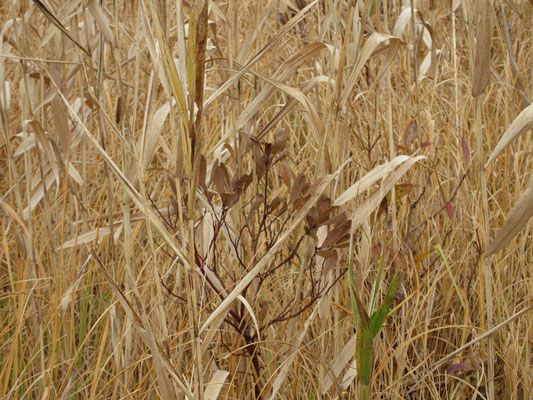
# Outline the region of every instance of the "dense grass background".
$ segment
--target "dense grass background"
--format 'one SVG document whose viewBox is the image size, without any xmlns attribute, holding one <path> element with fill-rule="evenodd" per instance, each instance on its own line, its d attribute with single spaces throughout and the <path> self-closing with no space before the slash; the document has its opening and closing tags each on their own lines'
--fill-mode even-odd
<svg viewBox="0 0 533 400">
<path fill-rule="evenodd" d="M 521 195 L 533 170 L 530 139 L 532 82 L 532 2 L 523 0 L 391 1 L 179 1 L 55 1 L 6 0 L 0 4 L 0 228 L 0 398 L 13 399 L 195 398 L 199 399 L 356 398 L 359 394 L 357 367 L 363 356 L 354 336 L 361 328 L 355 297 L 370 315 L 381 305 L 396 271 L 402 276 L 383 328 L 373 337 L 371 385 L 374 399 L 533 399 L 533 326 L 529 310 L 533 299 L 531 231 L 527 224 L 533 187 Z M 485 252 L 515 204 L 524 212 L 512 220 L 511 242 L 498 237 L 490 259 Z M 505 132 L 517 139 L 484 166 Z M 353 257 L 353 297 L 348 272 L 351 253 Z"/>
</svg>

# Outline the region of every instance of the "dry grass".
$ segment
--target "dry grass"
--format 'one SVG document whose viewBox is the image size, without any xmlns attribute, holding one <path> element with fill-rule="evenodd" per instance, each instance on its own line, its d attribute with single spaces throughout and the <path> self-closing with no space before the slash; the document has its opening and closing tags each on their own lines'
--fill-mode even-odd
<svg viewBox="0 0 533 400">
<path fill-rule="evenodd" d="M 396 271 L 402 278 L 384 324 L 370 341 L 372 398 L 397 399 L 533 399 L 533 326 L 528 312 L 533 303 L 531 231 L 526 222 L 533 213 L 530 146 L 532 79 L 532 5 L 530 1 L 342 1 L 120 1 L 4 0 L 0 5 L 0 332 L 0 399 L 192 398 L 197 399 L 315 399 L 356 398 L 365 390 L 355 369 L 365 355 L 355 338 L 383 302 Z M 351 249 L 354 254 L 352 299 L 348 271 Z"/>
</svg>

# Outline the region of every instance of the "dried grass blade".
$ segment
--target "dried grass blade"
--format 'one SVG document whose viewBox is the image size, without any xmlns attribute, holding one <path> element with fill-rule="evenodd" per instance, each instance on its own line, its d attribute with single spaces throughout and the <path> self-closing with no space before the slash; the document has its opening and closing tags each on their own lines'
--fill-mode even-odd
<svg viewBox="0 0 533 400">
<path fill-rule="evenodd" d="M 375 167 L 362 178 L 342 193 L 333 203 L 334 206 L 340 206 L 358 196 L 373 184 L 386 175 L 399 165 L 403 163 L 409 159 L 409 156 L 401 155 L 386 163 Z"/>
<path fill-rule="evenodd" d="M 177 245 L 172 236 L 160 220 L 156 213 L 149 207 L 145 206 L 140 195 L 133 185 L 102 147 L 70 105 L 62 93 L 58 89 L 58 93 L 61 97 L 72 117 L 78 124 L 86 136 L 102 156 L 107 164 L 113 172 L 120 182 L 124 189 L 135 204 L 144 214 L 147 219 L 184 264 L 189 271 L 191 271 L 191 266 L 187 257 Z M 55 87 L 55 82 L 52 81 Z"/>
<path fill-rule="evenodd" d="M 296 342 L 292 347 L 291 353 L 287 357 L 284 361 L 280 371 L 274 382 L 272 386 L 272 391 L 269 397 L 269 400 L 273 400 L 277 398 L 278 393 L 282 386 L 288 374 L 301 345 L 313 320 L 323 298 L 321 298 L 316 306 L 305 322 L 304 326 L 300 333 Z"/>
<path fill-rule="evenodd" d="M 175 374 L 174 369 L 164 358 L 160 350 L 149 323 L 143 309 L 141 309 L 141 314 L 137 313 L 131 303 L 120 288 L 116 284 L 111 276 L 107 271 L 104 265 L 94 250 L 95 249 L 89 248 L 90 253 L 100 266 L 99 270 L 102 274 L 107 282 L 113 293 L 125 310 L 131 317 L 139 329 L 139 333 L 150 350 L 153 357 L 154 368 L 159 382 L 159 388 L 162 392 L 163 398 L 175 398 L 176 394 L 173 389 L 173 385 L 165 372 L 165 369 L 172 374 L 180 389 L 192 400 L 194 397 L 191 391 L 181 379 Z M 131 293 L 135 301 L 142 304 L 135 293 Z"/>
<path fill-rule="evenodd" d="M 352 93 L 353 88 L 365 64 L 380 44 L 388 40 L 392 42 L 385 62 L 382 66 L 377 76 L 381 76 L 389 65 L 398 49 L 401 42 L 397 37 L 387 34 L 374 32 L 367 40 L 361 50 L 358 60 L 351 73 L 341 98 L 340 106 L 344 107 L 349 97 Z"/>
<path fill-rule="evenodd" d="M 486 256 L 489 257 L 500 250 L 508 244 L 528 222 L 533 214 L 533 175 L 528 182 L 525 192 L 521 196 L 507 217 L 501 229 L 486 250 Z"/>
<path fill-rule="evenodd" d="M 296 98 L 292 97 L 274 117 L 261 130 L 257 135 L 257 138 L 261 138 L 265 135 L 279 123 L 283 117 L 285 117 L 291 110 L 295 108 L 299 101 Z M 321 75 L 314 78 L 310 80 L 307 84 L 301 91 L 303 95 L 307 95 L 318 83 L 327 83 L 330 79 L 329 77 Z"/>
<path fill-rule="evenodd" d="M 59 186 L 60 180 L 59 168 L 56 162 L 55 156 L 51 145 L 40 123 L 36 120 L 29 120 L 25 122 L 32 128 L 37 139 L 41 145 L 52 169 L 56 180 L 57 185 Z"/>
<path fill-rule="evenodd" d="M 142 167 L 144 171 L 148 169 L 153 157 L 159 141 L 161 138 L 161 133 L 165 122 L 170 112 L 170 102 L 166 102 L 155 112 L 148 126 L 146 138 L 144 145 L 144 151 L 142 154 Z M 138 146 L 142 148 L 141 142 Z"/>
<path fill-rule="evenodd" d="M 356 336 L 354 335 L 345 345 L 329 369 L 329 372 L 324 377 L 321 381 L 319 386 L 321 394 L 325 395 L 332 385 L 333 381 L 331 375 L 336 378 L 340 376 L 341 373 L 350 361 L 354 357 L 355 353 Z"/>
<path fill-rule="evenodd" d="M 282 91 L 289 96 L 297 100 L 304 108 L 310 116 L 311 128 L 314 134 L 317 141 L 321 140 L 323 135 L 322 132 L 324 132 L 320 118 L 317 111 L 313 105 L 305 95 L 299 90 L 288 86 L 263 76 L 261 78 L 274 87 Z"/>
<path fill-rule="evenodd" d="M 242 302 L 251 317 L 253 322 L 256 329 L 257 337 L 261 337 L 260 335 L 260 331 L 258 322 L 252 307 L 251 306 L 247 300 L 241 295 L 237 296 L 237 299 Z"/>
<path fill-rule="evenodd" d="M 277 70 L 272 80 L 264 76 L 257 74 L 259 78 L 267 81 L 270 85 L 264 88 L 243 111 L 240 115 L 236 123 L 236 130 L 241 129 L 261 108 L 267 101 L 271 99 L 273 93 L 276 87 L 280 90 L 286 91 L 287 86 L 283 86 L 279 81 L 286 79 L 289 76 L 305 61 L 318 54 L 321 50 L 326 48 L 323 43 L 311 43 L 288 60 L 281 65 Z M 297 100 L 301 100 L 289 93 L 287 93 Z"/>
<path fill-rule="evenodd" d="M 54 181 L 54 176 L 52 172 L 48 171 L 45 175 L 44 180 L 39 180 L 36 184 L 36 188 L 33 192 L 29 201 L 28 206 L 23 209 L 22 216 L 25 221 L 29 219 L 31 215 L 31 213 L 43 198 L 46 191 L 50 189 Z"/>
<path fill-rule="evenodd" d="M 531 104 L 523 110 L 513 121 L 509 127 L 496 146 L 484 167 L 487 168 L 488 164 L 494 160 L 498 155 L 504 149 L 513 141 L 519 136 L 528 130 L 533 126 L 533 104 Z"/>
<path fill-rule="evenodd" d="M 25 241 L 25 242 L 29 243 L 29 238 L 31 237 L 29 232 L 28 229 L 24 223 L 20 218 L 13 208 L 0 197 L 0 207 L 4 212 L 4 213 L 8 215 L 21 227 Z"/>
<path fill-rule="evenodd" d="M 156 36 L 159 42 L 159 46 L 163 56 L 163 67 L 167 80 L 178 103 L 181 115 L 184 121 L 188 121 L 188 117 L 186 99 L 176 68 L 175 64 L 170 51 L 169 45 L 159 21 L 159 15 L 155 9 L 155 5 L 150 1 L 148 1 L 152 16 L 153 23 L 155 27 Z M 149 26 L 144 2 L 141 2 L 143 14 L 143 20 L 148 30 Z M 184 127 L 188 127 L 188 125 L 184 123 Z"/>
<path fill-rule="evenodd" d="M 217 400 L 220 392 L 229 374 L 229 371 L 217 370 L 213 375 L 210 381 L 206 384 L 206 388 L 204 394 L 204 400 Z"/>
<path fill-rule="evenodd" d="M 373 211 L 377 209 L 383 199 L 401 177 L 405 175 L 410 168 L 418 161 L 427 158 L 424 156 L 417 156 L 406 161 L 394 174 L 389 177 L 379 190 L 375 193 L 366 201 L 353 212 L 352 223 L 353 228 L 357 227 L 367 219 Z"/>
<path fill-rule="evenodd" d="M 116 47 L 115 37 L 110 27 L 110 25 L 106 18 L 100 5 L 94 0 L 89 0 L 87 7 L 92 15 L 96 23 L 101 30 L 105 38 L 110 42 L 113 47 Z"/>
<path fill-rule="evenodd" d="M 90 52 L 86 49 L 78 42 L 71 36 L 62 24 L 46 7 L 40 0 L 32 0 L 33 2 L 46 17 L 66 36 L 80 49 L 85 53 L 90 56 Z"/>
<path fill-rule="evenodd" d="M 260 59 L 275 45 L 280 41 L 282 37 L 301 21 L 306 15 L 308 10 L 312 8 L 319 0 L 314 0 L 305 7 L 281 28 L 274 37 L 269 40 L 267 44 L 246 63 L 234 76 L 229 79 L 212 94 L 204 103 L 204 108 L 207 108 L 210 104 L 230 87 L 239 79 Z"/>
<path fill-rule="evenodd" d="M 59 99 L 56 95 L 51 102 L 51 108 L 54 119 L 56 129 L 55 129 L 58 135 L 60 148 L 63 155 L 65 159 L 69 149 L 70 137 L 71 132 L 68 121 L 68 114 L 64 105 L 60 98 Z M 60 82 L 57 79 L 56 82 Z"/>
<path fill-rule="evenodd" d="M 485 89 L 489 81 L 490 76 L 491 54 L 492 16 L 492 6 L 490 0 L 478 0 L 475 15 L 475 24 L 476 40 L 472 72 L 472 93 L 473 97 L 479 96 Z"/>
</svg>

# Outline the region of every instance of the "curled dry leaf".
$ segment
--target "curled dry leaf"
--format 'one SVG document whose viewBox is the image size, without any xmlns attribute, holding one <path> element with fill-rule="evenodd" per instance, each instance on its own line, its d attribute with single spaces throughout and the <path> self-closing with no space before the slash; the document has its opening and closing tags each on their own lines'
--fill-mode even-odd
<svg viewBox="0 0 533 400">
<path fill-rule="evenodd" d="M 504 149 L 513 141 L 519 136 L 525 132 L 533 126 L 533 104 L 531 104 L 523 110 L 513 121 L 509 127 L 496 146 L 484 167 L 487 168 L 488 164 L 496 158 L 500 152 Z"/>
<path fill-rule="evenodd" d="M 340 103 L 341 107 L 344 108 L 350 96 L 362 70 L 368 59 L 372 56 L 379 45 L 386 41 L 390 41 L 390 45 L 387 49 L 387 54 L 386 59 L 382 65 L 374 82 L 379 82 L 383 74 L 387 70 L 391 63 L 400 46 L 401 42 L 398 37 L 391 35 L 382 33 L 374 32 L 367 40 L 359 53 L 359 57 L 351 73 L 341 98 Z"/>
<path fill-rule="evenodd" d="M 501 229 L 486 250 L 486 256 L 488 257 L 500 250 L 510 242 L 528 222 L 528 221 L 533 214 L 533 175 L 529 181 L 526 189 L 513 208 L 507 217 Z"/>
<path fill-rule="evenodd" d="M 416 119 L 413 119 L 410 123 L 405 130 L 404 135 L 404 146 L 409 147 L 414 141 L 417 138 L 418 134 L 418 125 Z"/>
<path fill-rule="evenodd" d="M 374 168 L 361 179 L 344 192 L 334 201 L 333 205 L 338 206 L 342 205 L 361 194 L 373 184 L 386 175 L 399 165 L 410 159 L 410 157 L 405 155 L 401 155 L 386 163 L 380 165 Z"/>
</svg>

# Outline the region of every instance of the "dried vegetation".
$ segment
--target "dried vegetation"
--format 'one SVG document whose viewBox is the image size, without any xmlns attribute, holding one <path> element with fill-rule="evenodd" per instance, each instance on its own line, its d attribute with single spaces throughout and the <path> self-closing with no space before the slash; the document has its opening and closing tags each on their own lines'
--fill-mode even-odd
<svg viewBox="0 0 533 400">
<path fill-rule="evenodd" d="M 533 385 L 532 270 L 532 243 L 527 221 L 533 213 L 533 185 L 530 131 L 533 123 L 531 53 L 533 3 L 523 0 L 390 1 L 378 0 L 133 1 L 4 0 L 0 8 L 0 399 L 186 398 L 191 399 L 333 399 L 344 398 L 429 399 L 532 399 Z"/>
</svg>

